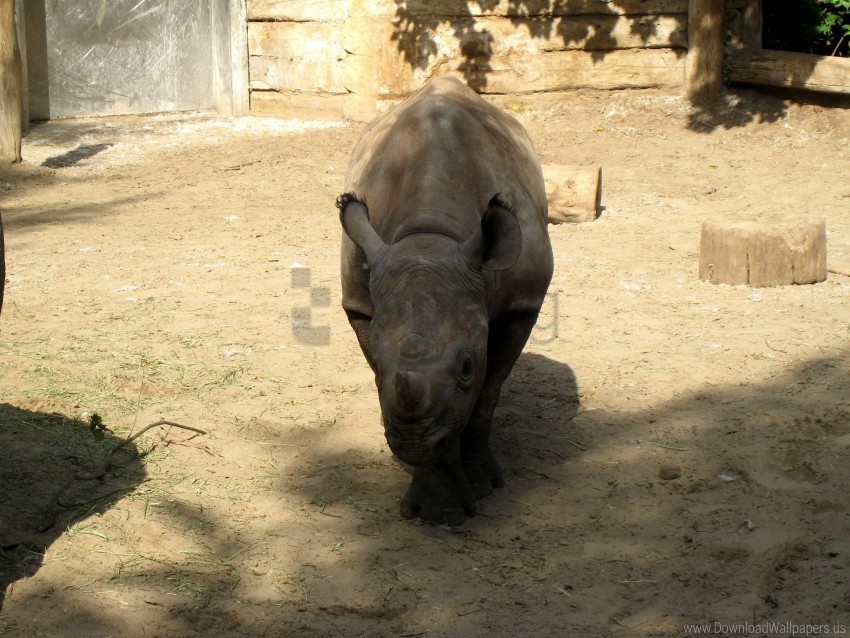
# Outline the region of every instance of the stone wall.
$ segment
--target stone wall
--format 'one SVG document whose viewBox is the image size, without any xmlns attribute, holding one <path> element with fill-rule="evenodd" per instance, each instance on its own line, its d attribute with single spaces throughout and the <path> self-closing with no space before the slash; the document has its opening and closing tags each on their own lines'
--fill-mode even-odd
<svg viewBox="0 0 850 638">
<path fill-rule="evenodd" d="M 475 90 L 487 94 L 562 92 L 576 89 L 679 88 L 684 84 L 687 37 L 687 0 L 247 0 L 250 67 L 251 107 L 252 114 L 341 118 L 366 120 L 423 85 L 431 77 L 446 73 L 461 75 Z M 736 11 L 736 0 L 730 0 L 730 12 Z"/>
</svg>

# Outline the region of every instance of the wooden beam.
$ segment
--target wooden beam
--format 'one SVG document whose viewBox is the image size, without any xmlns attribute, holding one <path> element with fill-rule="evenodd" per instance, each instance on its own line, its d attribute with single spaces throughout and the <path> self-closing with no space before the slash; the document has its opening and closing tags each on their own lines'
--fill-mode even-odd
<svg viewBox="0 0 850 638">
<path fill-rule="evenodd" d="M 688 98 L 694 103 L 708 102 L 716 97 L 722 85 L 722 75 L 724 52 L 724 0 L 690 0 L 688 18 L 688 51 L 686 63 L 686 81 Z"/>
<path fill-rule="evenodd" d="M 793 88 L 797 89 L 850 95 L 850 59 L 801 53 L 745 48 L 730 48 L 727 52 L 727 66 L 731 81 L 740 83 Z"/>
<path fill-rule="evenodd" d="M 21 61 L 15 22 L 15 0 L 0 0 L 0 163 L 21 163 L 22 108 L 21 110 Z"/>
</svg>

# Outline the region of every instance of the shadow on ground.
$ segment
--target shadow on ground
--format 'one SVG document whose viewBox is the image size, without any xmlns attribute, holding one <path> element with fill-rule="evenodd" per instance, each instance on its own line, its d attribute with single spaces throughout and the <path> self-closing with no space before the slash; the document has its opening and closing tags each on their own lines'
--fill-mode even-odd
<svg viewBox="0 0 850 638">
<path fill-rule="evenodd" d="M 207 530 L 232 558 L 230 582 L 201 600 L 165 599 L 169 631 L 185 636 L 331 635 L 399 636 L 613 635 L 688 635 L 684 623 L 749 622 L 840 623 L 850 616 L 850 597 L 845 566 L 850 547 L 847 535 L 850 470 L 845 462 L 850 435 L 850 350 L 802 361 L 775 378 L 748 385 L 706 388 L 661 405 L 630 409 L 584 405 L 570 366 L 535 353 L 522 356 L 505 388 L 495 430 L 495 448 L 506 474 L 507 486 L 481 502 L 478 516 L 456 529 L 400 520 L 397 503 L 408 477 L 386 454 L 360 449 L 328 454 L 324 428 L 278 429 L 280 445 L 299 449 L 294 462 L 279 467 L 278 492 L 298 527 L 281 522 L 254 538 L 237 538 L 249 548 L 234 553 L 233 535 L 219 525 Z M 99 628 L 121 629 L 117 618 L 100 619 Z"/>
<path fill-rule="evenodd" d="M 480 503 L 479 515 L 456 529 L 400 520 L 397 503 L 409 477 L 386 454 L 360 449 L 328 454 L 325 428 L 288 429 L 277 423 L 279 450 L 298 449 L 294 462 L 278 466 L 278 489 L 288 520 L 298 519 L 297 528 L 281 522 L 249 537 L 229 531 L 224 521 L 207 521 L 203 530 L 208 543 L 228 559 L 228 574 L 203 599 L 146 596 L 147 604 L 167 609 L 167 631 L 185 636 L 228 636 L 304 635 L 437 636 L 550 635 L 683 635 L 683 623 L 744 620 L 839 623 L 850 616 L 850 597 L 845 566 L 850 547 L 847 535 L 850 470 L 845 462 L 850 436 L 850 350 L 837 350 L 835 355 L 804 360 L 772 380 L 731 387 L 709 387 L 660 405 L 631 410 L 582 405 L 579 398 L 593 389 L 578 389 L 570 366 L 538 354 L 523 354 L 505 388 L 497 417 L 494 447 L 506 473 L 507 485 Z M 3 513 L 28 512 L 15 526 L 24 531 L 37 524 L 52 488 L 62 480 L 55 446 L 86 427 L 82 423 L 2 406 L 4 474 L 20 486 L 36 480 L 45 489 L 14 492 Z M 16 541 L 17 551 L 4 550 L 5 562 L 24 574 L 38 568 L 39 549 L 57 536 L 55 532 Z M 135 456 L 108 481 L 110 490 L 128 491 L 145 478 Z M 112 502 L 114 494 L 99 502 L 92 486 L 82 486 L 65 521 Z M 121 632 L 120 618 L 94 618 L 83 608 L 71 610 L 93 628 Z M 211 516 L 190 508 L 171 515 L 188 521 Z M 14 473 L 5 459 L 20 456 Z M 152 575 L 166 568 L 153 564 Z M 139 570 L 134 577 L 150 582 Z"/>
<path fill-rule="evenodd" d="M 337 457 L 305 458 L 303 466 L 288 469 L 297 489 L 322 508 L 316 522 L 342 545 L 335 551 L 310 553 L 300 575 L 310 591 L 292 592 L 273 622 L 319 636 L 353 630 L 378 635 L 416 634 L 481 636 L 565 632 L 598 637 L 629 628 L 636 635 L 682 635 L 683 623 L 734 620 L 837 623 L 850 616 L 850 589 L 842 566 L 850 552 L 846 495 L 850 485 L 850 470 L 845 461 L 850 439 L 850 351 L 805 360 L 772 380 L 733 387 L 711 387 L 660 405 L 631 410 L 582 406 L 571 367 L 538 354 L 523 354 L 505 388 L 497 417 L 494 447 L 505 471 L 508 486 L 479 503 L 480 515 L 455 530 L 399 520 L 396 503 L 408 479 L 394 464 L 353 450 Z M 232 603 L 223 603 L 221 611 L 245 621 Z M 255 619 L 249 626 L 260 636 L 264 628 Z"/>
<path fill-rule="evenodd" d="M 96 472 L 109 450 L 123 440 L 106 430 L 57 413 L 47 413 L 29 410 L 0 402 L 0 484 L 3 488 L 0 503 L 0 610 L 8 588 L 17 580 L 34 575 L 40 567 L 46 549 L 70 526 L 92 515 L 106 510 L 144 481 L 146 475 L 139 450 L 131 443 L 113 456 L 111 466 L 102 478 L 85 480 L 79 478 Z"/>
<path fill-rule="evenodd" d="M 99 223 L 108 217 L 119 213 L 125 207 L 143 203 L 148 200 L 149 195 L 136 195 L 138 196 L 122 197 L 103 202 L 79 202 L 72 204 L 59 204 L 52 206 L 40 206 L 36 208 L 10 207 L 3 207 L 4 224 L 7 236 L 13 234 L 36 229 L 43 225 L 79 222 Z"/>
<path fill-rule="evenodd" d="M 850 108 L 850 97 L 786 89 L 759 87 L 758 89 L 735 86 L 722 91 L 716 100 L 705 104 L 694 104 L 688 116 L 688 128 L 698 133 L 709 133 L 718 129 L 732 129 L 753 124 L 775 123 L 786 117 L 792 105 L 803 106 L 810 105 L 830 109 Z"/>
<path fill-rule="evenodd" d="M 48 168 L 64 168 L 76 165 L 80 162 L 93 156 L 113 146 L 110 142 L 102 144 L 86 144 L 80 145 L 73 149 L 55 156 L 50 157 L 43 161 L 41 165 Z"/>
</svg>

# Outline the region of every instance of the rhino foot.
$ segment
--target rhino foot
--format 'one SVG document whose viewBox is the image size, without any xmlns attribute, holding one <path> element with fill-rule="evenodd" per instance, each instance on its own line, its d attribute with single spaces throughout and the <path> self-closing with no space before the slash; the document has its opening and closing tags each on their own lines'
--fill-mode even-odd
<svg viewBox="0 0 850 638">
<path fill-rule="evenodd" d="M 407 519 L 420 518 L 425 521 L 441 525 L 457 526 L 463 523 L 467 516 L 475 516 L 475 500 L 467 480 L 460 467 L 452 468 L 436 465 L 414 467 L 413 481 L 400 502 L 401 516 Z"/>
<path fill-rule="evenodd" d="M 468 455 L 463 462 L 463 470 L 467 478 L 474 499 L 478 500 L 491 494 L 494 488 L 504 487 L 504 476 L 500 466 L 488 449 L 475 455 Z"/>
</svg>

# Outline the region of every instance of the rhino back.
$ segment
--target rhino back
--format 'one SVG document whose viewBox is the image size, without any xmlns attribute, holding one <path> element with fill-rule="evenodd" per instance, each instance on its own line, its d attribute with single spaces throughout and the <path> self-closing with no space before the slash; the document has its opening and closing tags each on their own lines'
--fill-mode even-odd
<svg viewBox="0 0 850 638">
<path fill-rule="evenodd" d="M 526 220 L 546 224 L 546 201 L 542 175 L 533 147 L 525 131 L 516 120 L 486 102 L 457 78 L 445 76 L 436 79 L 394 109 L 379 117 L 364 131 L 353 152 L 346 179 L 346 189 L 367 200 L 373 225 L 384 240 L 390 244 L 409 232 L 441 232 L 463 241 L 477 227 L 488 202 L 499 192 Z"/>
<path fill-rule="evenodd" d="M 346 190 L 366 200 L 373 226 L 384 241 L 390 245 L 410 233 L 427 232 L 441 233 L 462 242 L 477 228 L 490 199 L 497 193 L 516 210 L 523 234 L 523 252 L 515 267 L 496 278 L 508 286 L 523 285 L 528 292 L 528 305 L 538 304 L 551 278 L 552 258 L 546 226 L 547 204 L 541 168 L 531 141 L 520 123 L 484 100 L 457 78 L 444 76 L 434 80 L 404 102 L 372 121 L 363 132 L 352 154 L 346 177 Z M 361 263 L 362 254 L 343 234 L 343 282 L 344 304 L 369 315 L 368 276 Z"/>
</svg>

